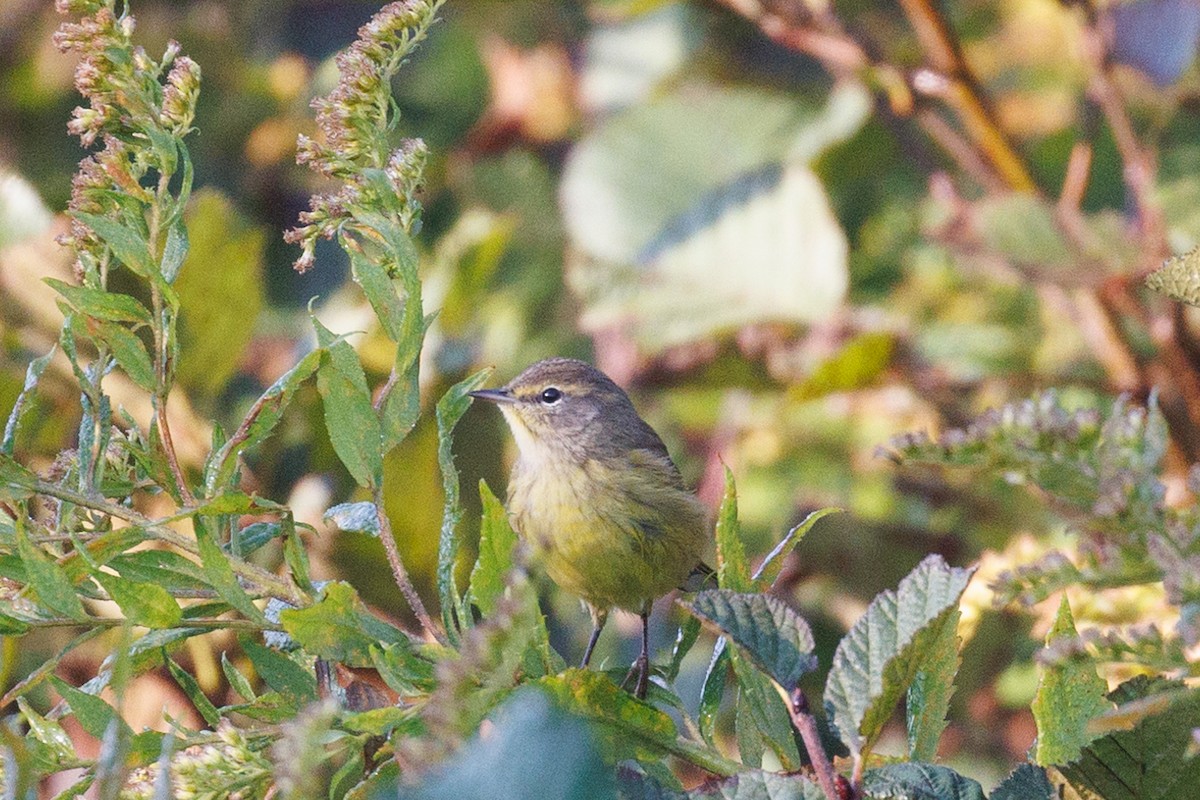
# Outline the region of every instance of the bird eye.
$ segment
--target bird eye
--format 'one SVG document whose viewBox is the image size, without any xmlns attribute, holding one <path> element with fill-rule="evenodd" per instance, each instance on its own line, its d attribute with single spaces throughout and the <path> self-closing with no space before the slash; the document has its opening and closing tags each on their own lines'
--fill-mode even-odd
<svg viewBox="0 0 1200 800">
<path fill-rule="evenodd" d="M 556 403 L 562 398 L 562 393 L 557 387 L 548 387 L 540 393 L 539 398 L 541 402 L 548 405 Z"/>
</svg>

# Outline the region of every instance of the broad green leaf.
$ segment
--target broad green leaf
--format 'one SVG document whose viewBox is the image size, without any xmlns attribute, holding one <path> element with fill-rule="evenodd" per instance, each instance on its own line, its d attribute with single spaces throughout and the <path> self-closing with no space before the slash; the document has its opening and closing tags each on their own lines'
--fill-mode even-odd
<svg viewBox="0 0 1200 800">
<path fill-rule="evenodd" d="M 863 780 L 863 795 L 874 800 L 986 800 L 983 791 L 979 783 L 958 773 L 947 767 L 923 763 L 910 762 L 891 764 L 867 771 Z"/>
<path fill-rule="evenodd" d="M 349 256 L 351 265 L 353 279 L 362 289 L 380 322 L 384 331 L 392 341 L 397 342 L 401 339 L 405 304 L 384 267 L 376 261 L 352 246 L 347 246 L 345 237 L 342 238 L 342 246 Z"/>
<path fill-rule="evenodd" d="M 708 783 L 687 795 L 688 800 L 826 800 L 824 793 L 814 781 L 802 774 L 787 774 L 750 770 L 715 782 Z"/>
<path fill-rule="evenodd" d="M 261 610 L 252 601 L 239 581 L 228 561 L 228 557 L 216 542 L 207 522 L 197 519 L 194 525 L 199 552 L 204 573 L 210 584 L 219 597 L 248 619 L 262 624 L 267 621 Z"/>
<path fill-rule="evenodd" d="M 176 215 L 175 221 L 168 228 L 161 261 L 161 272 L 164 280 L 169 284 L 174 283 L 178 275 L 180 269 L 186 261 L 190 247 L 189 235 L 187 226 L 182 215 Z M 192 223 L 197 224 L 193 217 Z"/>
<path fill-rule="evenodd" d="M 35 711 L 24 697 L 18 697 L 17 701 L 21 714 L 29 728 L 29 735 L 37 742 L 43 745 L 38 755 L 46 759 L 46 767 L 54 767 L 75 761 L 77 757 L 76 747 L 67 733 L 57 721 L 42 716 Z"/>
<path fill-rule="evenodd" d="M 783 768 L 790 771 L 800 769 L 802 762 L 791 719 L 783 699 L 770 679 L 756 668 L 735 649 L 731 654 L 731 660 L 740 691 L 739 698 L 739 712 L 743 711 L 755 727 L 763 743 L 774 752 Z"/>
<path fill-rule="evenodd" d="M 194 677 L 171 659 L 164 656 L 165 662 L 171 675 L 209 726 L 215 728 L 220 721 L 220 713 L 204 693 Z"/>
<path fill-rule="evenodd" d="M 30 403 L 41 376 L 55 353 L 53 346 L 50 351 L 43 356 L 33 359 L 28 365 L 23 386 L 13 406 L 4 429 L 3 436 L 0 440 L 0 456 L 11 456 L 14 451 L 16 435 L 23 419 L 31 407 Z M 0 462 L 0 480 L 3 480 L 4 467 Z M 0 490 L 0 498 L 4 497 Z"/>
<path fill-rule="evenodd" d="M 153 582 L 144 583 L 131 581 L 123 577 L 96 570 L 92 576 L 117 604 L 130 622 L 134 624 L 157 629 L 171 628 L 178 624 L 182 617 L 182 610 L 177 602 L 164 587 Z"/>
<path fill-rule="evenodd" d="M 258 698 L 248 678 L 228 659 L 226 652 L 222 651 L 221 656 L 221 662 L 222 670 L 230 686 L 234 691 L 248 702 L 252 702 Z"/>
<path fill-rule="evenodd" d="M 91 735 L 99 739 L 103 738 L 110 724 L 119 719 L 114 710 L 107 702 L 95 695 L 72 686 L 56 676 L 51 676 L 51 681 L 56 691 L 66 702 L 82 728 Z M 126 724 L 121 720 L 120 725 Z"/>
<path fill-rule="evenodd" d="M 817 658 L 813 652 L 815 645 L 809 625 L 780 599 L 771 595 L 739 593 L 718 589 L 699 592 L 692 601 L 679 600 L 680 604 L 716 628 L 740 647 L 780 688 L 785 695 L 795 689 L 801 677 L 817 667 Z"/>
<path fill-rule="evenodd" d="M 74 211 L 70 215 L 90 228 L 109 248 L 114 256 L 139 276 L 149 277 L 155 273 L 156 267 L 151 258 L 148 244 L 143 234 L 121 222 L 98 215 Z"/>
<path fill-rule="evenodd" d="M 730 650 L 723 636 L 717 640 L 702 686 L 697 722 L 702 736 L 710 745 L 714 745 L 717 718 L 724 695 L 730 667 Z"/>
<path fill-rule="evenodd" d="M 717 552 L 717 567 L 718 583 L 721 588 L 739 592 L 748 592 L 754 589 L 742 539 L 737 514 L 737 496 L 735 483 L 732 471 L 726 466 L 723 498 L 718 512 L 715 533 Z"/>
<path fill-rule="evenodd" d="M 534 798 L 541 800 L 616 800 L 613 772 L 601 755 L 596 732 L 568 706 L 552 703 L 545 693 L 525 688 L 514 695 L 495 713 L 489 736 L 472 738 L 442 769 L 430 772 L 418 786 L 401 785 L 398 797 L 402 800 L 467 800 L 499 797 Z M 397 796 L 394 790 L 379 796 Z"/>
<path fill-rule="evenodd" d="M 371 666 L 370 646 L 374 644 L 400 644 L 408 641 L 401 631 L 371 614 L 363 605 L 354 589 L 345 582 L 332 582 L 325 586 L 321 598 L 308 608 L 281 610 L 280 622 L 289 635 L 308 652 L 321 658 L 355 667 Z"/>
<path fill-rule="evenodd" d="M 177 332 L 180 351 L 176 371 L 177 381 L 187 389 L 193 401 L 215 402 L 236 370 L 246 343 L 250 341 L 264 301 L 262 277 L 267 236 L 265 228 L 254 225 L 252 219 L 239 213 L 229 198 L 215 189 L 204 188 L 194 194 L 186 210 L 187 238 L 182 242 L 189 250 L 174 285 L 182 307 Z M 171 254 L 164 251 L 164 263 Z"/>
<path fill-rule="evenodd" d="M 240 636 L 239 643 L 254 667 L 259 677 L 272 689 L 294 704 L 300 705 L 317 700 L 317 687 L 315 678 L 311 671 L 303 667 L 282 653 L 266 647 L 248 636 Z"/>
<path fill-rule="evenodd" d="M 237 459 L 242 452 L 259 444 L 269 435 L 279 421 L 299 386 L 316 371 L 320 363 L 321 350 L 314 350 L 308 354 L 290 370 L 282 376 L 259 397 L 239 427 L 238 434 L 228 440 L 209 460 L 206 470 L 206 492 L 212 494 L 227 485 L 237 467 Z"/>
<path fill-rule="evenodd" d="M 424 656 L 418 651 L 406 644 L 386 645 L 373 644 L 370 649 L 372 664 L 387 685 L 403 697 L 417 696 L 431 692 L 434 686 L 434 661 Z"/>
<path fill-rule="evenodd" d="M 752 716 L 751 706 L 741 686 L 738 686 L 734 705 L 734 736 L 740 761 L 748 767 L 759 768 L 763 765 L 763 757 L 768 749 L 764 737 Z"/>
<path fill-rule="evenodd" d="M 1057 794 L 1043 768 L 1025 762 L 1012 771 L 990 794 L 989 800 L 1057 800 Z"/>
<path fill-rule="evenodd" d="M 1058 772 L 1078 791 L 1086 797 L 1096 796 L 1109 800 L 1180 800 L 1194 796 L 1196 786 L 1200 785 L 1200 759 L 1188 755 L 1194 744 L 1194 730 L 1200 727 L 1200 692 L 1193 689 L 1187 699 L 1173 702 L 1167 711 L 1144 719 L 1131 730 L 1114 732 L 1094 740 L 1084 748 L 1079 758 L 1070 764 L 1058 766 Z M 1185 687 L 1180 682 L 1144 676 L 1138 676 L 1122 684 L 1107 695 L 1110 701 L 1123 705 L 1161 693 L 1174 693 Z"/>
<path fill-rule="evenodd" d="M 906 700 L 906 721 L 909 757 L 912 761 L 931 762 L 935 759 L 940 738 L 947 725 L 946 716 L 954 689 L 954 680 L 961 662 L 960 645 L 957 629 L 960 612 L 956 608 L 939 633 L 930 643 L 921 666 L 908 689 Z"/>
<path fill-rule="evenodd" d="M 847 285 L 847 243 L 820 184 L 805 164 L 829 145 L 855 132 L 870 110 L 867 97 L 860 87 L 836 89 L 824 109 L 803 105 L 791 96 L 758 90 L 687 87 L 608 118 L 574 148 L 565 166 L 561 194 L 562 213 L 572 240 L 581 253 L 568 277 L 584 302 L 583 326 L 590 328 L 616 324 L 649 351 L 762 320 L 804 322 L 821 318 L 839 307 Z"/>
<path fill-rule="evenodd" d="M 504 591 L 504 577 L 513 565 L 513 550 L 518 539 L 510 524 L 504 506 L 495 496 L 485 482 L 480 480 L 479 491 L 483 508 L 477 560 L 470 577 L 468 602 L 478 608 L 482 616 L 486 617 L 491 614 Z"/>
<path fill-rule="evenodd" d="M 140 387 L 148 392 L 154 392 L 156 387 L 155 369 L 145 345 L 139 336 L 120 324 L 102 321 L 93 321 L 88 323 L 89 330 L 93 331 L 95 336 L 106 344 L 119 365 L 129 378 Z"/>
<path fill-rule="evenodd" d="M 76 589 L 63 569 L 43 550 L 29 541 L 22 523 L 18 521 L 16 530 L 17 536 L 17 551 L 20 557 L 30 584 L 37 596 L 39 603 L 56 614 L 77 621 L 86 621 L 89 617 L 81 602 Z"/>
<path fill-rule="evenodd" d="M 323 400 L 326 426 L 333 449 L 359 486 L 370 487 L 377 486 L 382 478 L 382 432 L 379 418 L 374 410 L 362 365 L 353 347 L 343 340 L 339 340 L 313 316 L 312 322 L 316 330 L 322 353 L 317 375 L 318 388 Z"/>
<path fill-rule="evenodd" d="M 1166 295 L 1174 300 L 1194 306 L 1200 306 L 1200 246 L 1185 254 L 1167 259 L 1160 268 L 1146 277 L 1146 285 L 1151 289 Z"/>
<path fill-rule="evenodd" d="M 437 581 L 443 621 L 448 633 L 453 639 L 458 628 L 457 619 L 465 617 L 454 575 L 460 544 L 457 528 L 461 518 L 459 475 L 453 461 L 452 444 L 453 430 L 472 402 L 468 393 L 480 387 L 491 372 L 490 368 L 479 371 L 451 387 L 436 404 L 436 415 L 438 434 L 438 461 L 442 476 L 444 496 L 444 509 L 438 550 L 437 569 Z"/>
<path fill-rule="evenodd" d="M 571 668 L 559 675 L 542 678 L 535 685 L 545 688 L 561 707 L 590 721 L 599 738 L 606 757 L 614 761 L 626 758 L 657 759 L 672 751 L 678 734 L 674 722 L 663 712 L 644 702 L 638 700 L 603 675 L 589 670 Z"/>
<path fill-rule="evenodd" d="M 138 323 L 149 325 L 152 321 L 151 312 L 135 298 L 129 295 L 82 286 L 75 286 L 53 278 L 45 278 L 44 281 L 60 295 L 78 312 L 95 319 L 116 322 Z"/>
<path fill-rule="evenodd" d="M 949 567 L 940 556 L 930 555 L 901 581 L 898 589 L 885 591 L 876 597 L 837 647 L 826 684 L 824 700 L 828 715 L 842 740 L 854 754 L 869 751 L 901 696 L 905 693 L 920 670 L 925 667 L 931 644 L 941 638 L 943 628 L 954 623 L 959 599 L 974 570 Z"/>
<path fill-rule="evenodd" d="M 842 509 L 830 507 L 809 513 L 801 522 L 792 528 L 766 557 L 753 576 L 755 590 L 761 592 L 769 590 L 782 569 L 786 557 L 798 545 L 817 522 L 829 514 L 840 513 Z"/>
<path fill-rule="evenodd" d="M 339 504 L 328 509 L 322 517 L 325 522 L 333 525 L 341 531 L 363 533 L 377 538 L 380 534 L 379 512 L 375 504 L 369 501 L 356 502 Z"/>
<path fill-rule="evenodd" d="M 1106 699 L 1107 685 L 1090 662 L 1083 660 L 1067 660 L 1043 668 L 1037 694 L 1031 707 L 1039 731 L 1035 759 L 1040 766 L 1066 764 L 1078 758 L 1083 747 L 1096 737 L 1088 729 L 1088 722 L 1112 708 L 1112 704 Z M 1054 623 L 1046 637 L 1047 646 L 1059 638 L 1077 636 L 1068 601 L 1064 594 Z"/>
</svg>

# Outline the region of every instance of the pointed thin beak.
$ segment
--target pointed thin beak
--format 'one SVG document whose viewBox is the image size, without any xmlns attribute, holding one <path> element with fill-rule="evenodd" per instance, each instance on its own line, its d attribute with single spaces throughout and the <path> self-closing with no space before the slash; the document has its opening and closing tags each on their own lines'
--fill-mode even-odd
<svg viewBox="0 0 1200 800">
<path fill-rule="evenodd" d="M 501 388 L 499 389 L 488 389 L 472 391 L 468 393 L 471 397 L 478 399 L 500 404 L 511 403 L 515 403 L 516 399 L 508 390 Z"/>
</svg>

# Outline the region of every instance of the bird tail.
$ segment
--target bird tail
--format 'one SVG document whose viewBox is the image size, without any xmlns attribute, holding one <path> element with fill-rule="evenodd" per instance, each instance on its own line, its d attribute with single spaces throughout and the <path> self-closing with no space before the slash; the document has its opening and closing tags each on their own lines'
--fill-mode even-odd
<svg viewBox="0 0 1200 800">
<path fill-rule="evenodd" d="M 690 592 L 695 592 L 704 589 L 717 587 L 717 575 L 715 570 L 704 562 L 700 562 L 693 569 L 686 581 L 680 588 L 685 591 Z"/>
</svg>

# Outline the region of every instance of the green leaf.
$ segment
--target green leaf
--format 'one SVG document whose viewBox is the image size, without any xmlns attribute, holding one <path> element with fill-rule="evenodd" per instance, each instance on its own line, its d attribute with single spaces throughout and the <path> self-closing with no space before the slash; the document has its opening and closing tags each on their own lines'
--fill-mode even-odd
<svg viewBox="0 0 1200 800">
<path fill-rule="evenodd" d="M 194 526 L 200 556 L 205 576 L 219 597 L 248 619 L 260 623 L 266 623 L 267 619 L 262 612 L 252 601 L 241 585 L 229 562 L 228 557 L 216 542 L 208 524 L 202 520 L 197 520 Z"/>
<path fill-rule="evenodd" d="M 342 246 L 349 256 L 351 265 L 353 279 L 362 289 L 380 322 L 386 335 L 394 342 L 399 342 L 403 334 L 404 303 L 396 289 L 391 278 L 383 266 L 354 247 L 347 245 L 343 236 Z"/>
<path fill-rule="evenodd" d="M 18 697 L 17 702 L 22 716 L 29 727 L 29 735 L 44 747 L 38 749 L 37 755 L 51 771 L 77 759 L 76 747 L 67 733 L 57 721 L 42 716 L 35 711 L 24 697 Z"/>
<path fill-rule="evenodd" d="M 72 686 L 56 676 L 50 676 L 55 689 L 68 705 L 82 728 L 93 737 L 102 739 L 110 724 L 120 719 L 110 705 L 99 697 Z M 120 725 L 126 725 L 121 720 Z"/>
<path fill-rule="evenodd" d="M 0 452 L 0 500 L 20 500 L 31 495 L 38 482 L 37 476 L 4 452 Z"/>
<path fill-rule="evenodd" d="M 373 502 L 367 501 L 339 504 L 327 510 L 323 516 L 325 522 L 333 525 L 342 531 L 362 533 L 376 538 L 380 537 L 380 525 L 378 509 Z"/>
<path fill-rule="evenodd" d="M 740 532 L 738 517 L 736 487 L 732 471 L 726 466 L 725 471 L 724 494 L 718 511 L 715 532 L 717 551 L 717 567 L 718 583 L 721 588 L 739 592 L 751 592 L 754 587 Z"/>
<path fill-rule="evenodd" d="M 838 645 L 826 684 L 824 699 L 828 714 L 844 743 L 855 754 L 869 751 L 900 698 L 926 663 L 931 644 L 940 638 L 944 627 L 954 624 L 959 599 L 974 571 L 949 567 L 940 556 L 930 555 L 901 581 L 897 590 L 884 591 L 872 601 L 867 610 Z"/>
<path fill-rule="evenodd" d="M 991 793 L 988 800 L 1057 800 L 1057 795 L 1043 768 L 1027 763 L 1020 765 L 1003 780 Z"/>
<path fill-rule="evenodd" d="M 874 800 L 986 800 L 983 791 L 979 783 L 946 767 L 931 764 L 908 762 L 888 765 L 866 772 L 863 781 L 863 795 Z"/>
<path fill-rule="evenodd" d="M 96 570 L 92 576 L 117 604 L 130 622 L 149 628 L 162 629 L 171 628 L 178 624 L 182 617 L 182 610 L 177 602 L 164 587 L 152 582 L 147 583 L 135 582 L 119 576 Z"/>
<path fill-rule="evenodd" d="M 1066 764 L 1078 758 L 1083 747 L 1096 737 L 1087 729 L 1090 721 L 1113 707 L 1105 698 L 1108 686 L 1089 661 L 1069 659 L 1043 668 L 1037 694 L 1031 707 L 1038 729 L 1037 747 L 1034 761 L 1040 765 Z M 1068 601 L 1064 593 L 1054 624 L 1046 636 L 1047 646 L 1059 638 L 1077 636 Z"/>
<path fill-rule="evenodd" d="M 826 800 L 824 793 L 817 784 L 802 774 L 784 774 L 754 770 L 750 770 L 714 783 L 706 784 L 701 788 L 688 794 L 689 800 Z"/>
<path fill-rule="evenodd" d="M 847 244 L 821 185 L 806 164 L 830 144 L 851 135 L 869 114 L 869 99 L 861 87 L 835 89 L 825 109 L 802 105 L 794 96 L 758 90 L 695 86 L 658 97 L 607 119 L 573 148 L 565 167 L 560 191 L 564 222 L 581 257 L 573 260 L 568 278 L 585 303 L 582 323 L 587 330 L 618 325 L 626 335 L 650 351 L 764 320 L 810 322 L 838 309 L 847 287 Z"/>
<path fill-rule="evenodd" d="M 177 333 L 180 352 L 176 362 L 176 378 L 195 402 L 214 403 L 236 371 L 246 344 L 250 341 L 264 303 L 263 280 L 267 235 L 265 230 L 237 211 L 230 199 L 215 189 L 205 188 L 194 193 L 186 211 L 187 233 L 180 243 L 189 250 L 174 286 L 184 310 L 179 317 Z M 163 263 L 179 254 L 164 251 Z M 172 243 L 170 236 L 175 227 L 168 231 L 168 248 Z M 164 265 L 164 278 L 170 279 Z"/>
<path fill-rule="evenodd" d="M 169 284 L 174 283 L 181 267 L 185 263 L 190 247 L 188 229 L 183 217 L 177 215 L 174 222 L 169 226 L 161 260 L 161 272 L 164 280 Z M 204 190 L 215 192 L 216 190 Z"/>
<path fill-rule="evenodd" d="M 912 761 L 932 762 L 936 757 L 939 740 L 947 725 L 946 716 L 954 689 L 954 680 L 961 662 L 960 641 L 956 630 L 961 614 L 956 607 L 936 638 L 930 642 L 921 666 L 908 689 L 906 701 L 906 721 L 909 755 Z"/>
<path fill-rule="evenodd" d="M 135 384 L 149 392 L 155 392 L 156 380 L 154 366 L 143 342 L 136 334 L 119 324 L 101 321 L 93 321 L 87 324 L 95 335 L 107 345 L 120 367 Z"/>
<path fill-rule="evenodd" d="M 317 375 L 318 390 L 323 398 L 326 426 L 333 449 L 359 486 L 370 487 L 378 486 L 382 478 L 382 434 L 380 421 L 372 405 L 370 393 L 359 357 L 352 346 L 343 340 L 339 340 L 313 316 L 312 323 L 316 329 L 322 353 Z"/>
<path fill-rule="evenodd" d="M 257 522 L 247 525 L 236 533 L 240 549 L 240 555 L 244 557 L 254 553 L 271 541 L 283 535 L 283 524 L 276 522 Z"/>
<path fill-rule="evenodd" d="M 705 675 L 702 687 L 698 713 L 698 725 L 703 739 L 711 745 L 715 745 L 716 722 L 725 691 L 730 666 L 731 650 L 722 636 L 716 642 L 711 660 Z"/>
<path fill-rule="evenodd" d="M 55 353 L 53 346 L 48 353 L 31 361 L 27 368 L 23 387 L 17 398 L 9 415 L 0 444 L 0 456 L 11 456 L 15 448 L 15 438 L 25 416 L 31 408 L 30 402 L 43 372 Z M 0 480 L 3 480 L 4 466 L 0 461 Z M 0 494 L 0 500 L 4 495 Z"/>
<path fill-rule="evenodd" d="M 739 724 L 750 720 L 762 742 L 774 752 L 785 770 L 792 771 L 800 769 L 802 762 L 796 742 L 794 727 L 784 701 L 771 681 L 737 652 L 733 651 L 730 656 L 739 688 L 739 712 L 744 712 L 745 716 L 738 719 Z"/>
<path fill-rule="evenodd" d="M 260 677 L 269 687 L 295 705 L 299 706 L 318 699 L 316 681 L 313 673 L 281 653 L 266 647 L 248 636 L 241 636 L 238 641 Z"/>
<path fill-rule="evenodd" d="M 76 311 L 95 319 L 116 322 L 138 323 L 148 325 L 152 323 L 152 313 L 135 298 L 128 295 L 81 286 L 75 286 L 53 278 L 43 278 L 44 282 L 61 295 Z"/>
<path fill-rule="evenodd" d="M 222 651 L 221 656 L 221 662 L 222 670 L 231 688 L 240 696 L 248 702 L 256 701 L 257 696 L 249 680 L 228 658 L 226 652 Z"/>
<path fill-rule="evenodd" d="M 184 556 L 171 551 L 153 549 L 122 553 L 107 559 L 98 559 L 115 570 L 123 577 L 136 584 L 153 584 L 168 591 L 191 592 L 211 588 L 202 568 Z"/>
<path fill-rule="evenodd" d="M 813 652 L 815 645 L 809 625 L 780 599 L 770 595 L 737 593 L 727 590 L 718 589 L 699 592 L 692 601 L 679 600 L 680 604 L 702 619 L 710 623 L 739 646 L 777 685 L 785 696 L 795 689 L 801 677 L 817 667 L 817 658 Z"/>
<path fill-rule="evenodd" d="M 504 592 L 504 578 L 513 565 L 513 550 L 518 539 L 510 524 L 504 506 L 495 496 L 482 479 L 479 486 L 480 497 L 483 508 L 477 561 L 470 575 L 468 602 L 478 608 L 482 616 L 489 617 Z"/>
<path fill-rule="evenodd" d="M 98 215 L 74 211 L 70 215 L 83 223 L 95 233 L 109 248 L 117 259 L 139 276 L 148 277 L 155 274 L 156 266 L 151 259 L 148 244 L 143 234 L 121 222 Z"/>
<path fill-rule="evenodd" d="M 206 470 L 206 491 L 210 494 L 227 485 L 237 467 L 238 455 L 264 441 L 278 423 L 299 386 L 319 368 L 322 350 L 314 350 L 308 354 L 290 370 L 282 376 L 259 397 L 239 427 L 238 434 L 228 440 L 209 460 Z"/>
<path fill-rule="evenodd" d="M 170 673 L 176 682 L 188 697 L 209 726 L 215 728 L 221 720 L 220 713 L 213 704 L 203 692 L 195 678 L 171 659 L 163 656 Z"/>
<path fill-rule="evenodd" d="M 465 618 L 454 576 L 460 544 L 457 528 L 461 518 L 459 475 L 453 461 L 452 445 L 453 430 L 472 402 L 468 393 L 480 387 L 492 371 L 488 368 L 480 371 L 453 385 L 436 404 L 436 415 L 438 434 L 438 461 L 442 476 L 445 501 L 438 551 L 437 568 L 437 582 L 443 620 L 448 634 L 453 638 L 457 629 L 456 618 Z"/>
<path fill-rule="evenodd" d="M 19 520 L 16 528 L 17 538 L 17 550 L 27 575 L 30 584 L 37 596 L 39 603 L 57 615 L 78 621 L 87 621 L 89 617 L 81 602 L 76 589 L 61 566 L 49 557 L 44 550 L 29 541 L 22 523 Z"/>
<path fill-rule="evenodd" d="M 375 644 L 370 649 L 372 664 L 387 685 L 403 697 L 408 697 L 426 694 L 434 689 L 434 662 L 424 657 L 408 645 L 381 645 Z"/>
<path fill-rule="evenodd" d="M 1171 703 L 1167 711 L 1144 719 L 1131 730 L 1114 732 L 1098 738 L 1085 747 L 1077 760 L 1068 765 L 1060 765 L 1057 770 L 1078 791 L 1086 797 L 1096 796 L 1109 800 L 1178 800 L 1194 796 L 1196 786 L 1200 785 L 1200 759 L 1188 755 L 1194 744 L 1194 730 L 1200 727 L 1200 692 L 1193 689 L 1187 699 Z M 1138 676 L 1122 684 L 1107 696 L 1110 701 L 1123 705 L 1162 693 L 1174 694 L 1185 687 L 1181 682 Z"/>
<path fill-rule="evenodd" d="M 325 585 L 321 598 L 311 606 L 300 609 L 287 609 L 280 612 L 280 623 L 288 634 L 308 652 L 321 658 L 355 667 L 368 667 L 372 665 L 370 649 L 373 644 L 400 644 L 408 641 L 401 631 L 379 619 L 366 610 L 354 589 L 347 582 L 333 582 Z"/>
<path fill-rule="evenodd" d="M 688 617 L 679 628 L 672 650 L 671 658 L 664 670 L 664 676 L 669 683 L 673 683 L 676 679 L 682 666 L 684 660 L 693 648 L 699 637 L 701 625 L 698 619 L 694 617 Z"/>
<path fill-rule="evenodd" d="M 674 749 L 677 736 L 676 724 L 663 712 L 644 702 L 638 700 L 603 675 L 589 670 L 570 668 L 559 675 L 542 678 L 534 684 L 547 690 L 559 706 L 591 722 L 607 759 L 617 761 L 625 758 L 658 759 Z"/>
<path fill-rule="evenodd" d="M 761 592 L 769 590 L 782 569 L 786 557 L 803 539 L 818 521 L 828 515 L 842 512 L 841 508 L 829 507 L 809 513 L 801 522 L 792 528 L 766 557 L 753 576 L 755 590 Z"/>
<path fill-rule="evenodd" d="M 1166 295 L 1175 300 L 1194 306 L 1200 306 L 1200 246 L 1185 254 L 1167 259 L 1159 269 L 1147 276 L 1146 285 L 1151 289 Z"/>
</svg>

